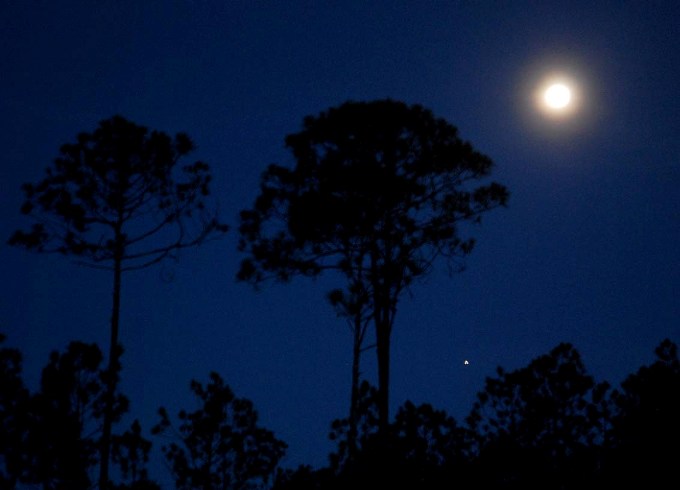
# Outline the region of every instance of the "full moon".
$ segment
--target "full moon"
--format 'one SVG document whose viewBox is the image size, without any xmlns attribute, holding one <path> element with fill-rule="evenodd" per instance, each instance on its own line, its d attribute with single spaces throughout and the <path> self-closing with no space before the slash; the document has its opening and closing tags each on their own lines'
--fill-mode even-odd
<svg viewBox="0 0 680 490">
<path fill-rule="evenodd" d="M 557 83 L 549 86 L 544 93 L 544 100 L 548 107 L 555 109 L 562 109 L 569 105 L 571 101 L 571 90 L 565 84 Z"/>
<path fill-rule="evenodd" d="M 541 121 L 551 121 L 549 128 L 564 127 L 575 124 L 574 116 L 578 115 L 585 116 L 584 112 L 587 108 L 585 88 L 582 78 L 582 74 L 576 74 L 570 73 L 566 70 L 546 70 L 541 73 L 536 73 L 536 78 L 531 88 L 526 93 L 532 103 L 533 109 L 537 110 L 542 117 Z M 578 119 L 582 121 L 582 117 Z"/>
</svg>

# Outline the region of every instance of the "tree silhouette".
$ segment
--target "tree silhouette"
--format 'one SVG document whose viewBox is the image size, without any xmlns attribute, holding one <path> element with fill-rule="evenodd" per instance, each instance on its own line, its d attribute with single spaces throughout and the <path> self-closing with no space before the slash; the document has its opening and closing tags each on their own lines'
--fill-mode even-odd
<svg viewBox="0 0 680 490">
<path fill-rule="evenodd" d="M 655 350 L 657 360 L 650 365 L 641 367 L 636 373 L 629 375 L 612 395 L 615 407 L 615 413 L 612 419 L 611 441 L 612 449 L 610 456 L 606 461 L 606 474 L 610 480 L 620 484 L 644 486 L 649 488 L 662 487 L 677 478 L 677 464 L 680 459 L 680 364 L 678 358 L 677 345 L 669 339 L 664 339 Z"/>
<path fill-rule="evenodd" d="M 340 490 L 344 488 L 338 480 L 337 475 L 334 474 L 330 468 L 313 469 L 310 465 L 301 465 L 294 469 L 282 469 L 278 470 L 272 489 L 273 490 Z"/>
<path fill-rule="evenodd" d="M 437 410 L 427 403 L 416 406 L 408 400 L 397 412 L 392 428 L 401 455 L 403 471 L 412 480 L 412 486 L 425 486 L 429 488 L 450 488 L 452 478 L 457 478 L 459 482 L 463 483 L 469 457 L 469 447 L 470 433 L 464 428 L 459 426 L 455 419 L 442 410 Z"/>
<path fill-rule="evenodd" d="M 285 282 L 295 275 L 316 276 L 326 270 L 336 270 L 344 280 L 343 288 L 350 299 L 357 290 L 366 296 L 375 331 L 378 371 L 380 427 L 384 433 L 389 423 L 388 402 L 390 338 L 400 296 L 418 278 L 428 273 L 437 258 L 446 258 L 451 271 L 461 270 L 461 258 L 472 251 L 474 240 L 461 237 L 459 225 L 467 221 L 479 221 L 484 212 L 506 203 L 509 194 L 504 186 L 494 183 L 473 188 L 473 183 L 489 175 L 493 164 L 490 159 L 474 150 L 470 144 L 460 139 L 456 128 L 420 106 L 389 100 L 370 102 L 349 102 L 313 117 L 305 117 L 303 131 L 286 137 L 286 145 L 292 152 L 297 164 L 293 169 L 271 164 L 263 175 L 258 196 L 252 209 L 241 211 L 239 248 L 247 253 L 238 274 L 239 279 L 258 283 L 271 276 Z"/>
<path fill-rule="evenodd" d="M 352 334 L 352 361 L 350 407 L 348 422 L 347 443 L 347 455 L 350 460 L 357 454 L 357 442 L 360 395 L 360 358 L 363 351 L 370 347 L 364 347 L 364 342 L 371 318 L 370 299 L 362 284 L 357 282 L 349 286 L 347 293 L 341 289 L 334 289 L 328 295 L 328 299 L 340 316 L 346 319 Z"/>
<path fill-rule="evenodd" d="M 479 466 L 479 479 L 494 488 L 582 488 L 592 482 L 596 471 L 596 450 L 604 439 L 603 429 L 608 415 L 606 396 L 609 387 L 607 383 L 596 384 L 591 376 L 586 373 L 580 355 L 571 344 L 561 343 L 548 354 L 535 359 L 526 367 L 509 373 L 499 367 L 496 378 L 487 378 L 484 392 L 480 392 L 467 421 L 471 429 L 476 435 L 475 450 Z"/>
<path fill-rule="evenodd" d="M 28 460 L 27 482 L 38 484 L 50 489 L 91 489 L 90 471 L 98 462 L 101 422 L 105 410 L 106 392 L 105 378 L 107 373 L 101 369 L 102 353 L 96 345 L 73 341 L 63 353 L 52 352 L 48 363 L 42 372 L 39 392 L 33 395 L 29 407 L 29 418 L 24 449 Z M 124 396 L 115 393 L 111 414 L 115 422 L 127 410 L 128 402 Z"/>
<path fill-rule="evenodd" d="M 23 188 L 26 200 L 20 210 L 35 221 L 30 231 L 17 230 L 9 240 L 10 244 L 45 253 L 58 253 L 75 257 L 78 264 L 113 271 L 113 289 L 106 403 L 103 425 L 99 486 L 101 490 L 107 489 L 112 417 L 113 395 L 115 391 L 119 328 L 121 277 L 123 272 L 148 267 L 165 259 L 175 257 L 178 250 L 197 245 L 226 231 L 226 227 L 218 221 L 215 213 L 206 209 L 205 199 L 209 192 L 210 173 L 208 165 L 199 161 L 176 169 L 179 160 L 196 148 L 186 133 L 179 133 L 173 138 L 162 132 L 149 130 L 118 116 L 100 122 L 95 132 L 79 134 L 75 143 L 62 145 L 60 155 L 46 171 L 46 177 L 36 185 L 25 184 Z"/>
<path fill-rule="evenodd" d="M 149 460 L 149 453 L 151 449 L 152 443 L 141 435 L 141 426 L 136 419 L 129 428 L 125 433 L 118 435 L 114 435 L 112 439 L 112 462 L 120 467 L 121 475 L 125 482 L 114 486 L 114 490 L 160 490 L 160 488 L 156 483 L 149 480 L 148 473 L 146 466 Z"/>
<path fill-rule="evenodd" d="M 339 488 L 364 488 L 388 486 L 414 488 L 450 488 L 454 474 L 460 482 L 465 476 L 469 454 L 468 446 L 470 439 L 467 429 L 458 426 L 454 418 L 428 404 L 415 405 L 408 400 L 399 408 L 386 436 L 379 433 L 377 398 L 377 389 L 364 380 L 360 386 L 359 394 L 356 453 L 351 458 L 348 449 L 349 421 L 345 419 L 332 421 L 330 438 L 337 443 L 336 452 L 330 454 L 330 469 L 335 478 L 330 479 L 327 472 L 314 473 L 303 467 L 286 475 L 288 481 L 281 479 L 279 483 L 291 484 L 295 481 L 325 483 L 323 488 L 328 487 L 330 481 Z"/>
<path fill-rule="evenodd" d="M 350 419 L 337 419 L 332 422 L 329 438 L 337 443 L 337 451 L 330 454 L 330 466 L 335 473 L 347 472 L 350 466 L 356 463 L 355 459 L 358 453 L 365 452 L 374 440 L 378 432 L 379 422 L 377 389 L 367 381 L 362 381 L 357 392 L 357 399 L 354 413 L 350 413 Z"/>
<path fill-rule="evenodd" d="M 161 420 L 153 429 L 153 433 L 166 435 L 177 441 L 162 447 L 175 478 L 177 490 L 244 490 L 261 488 L 275 472 L 280 458 L 284 455 L 286 444 L 275 438 L 272 432 L 257 425 L 257 414 L 249 400 L 236 397 L 217 373 L 211 372 L 209 383 L 205 386 L 195 380 L 191 382 L 191 389 L 201 404 L 200 408 L 193 412 L 179 411 L 179 427 L 173 426 L 164 407 L 159 410 Z"/>
<path fill-rule="evenodd" d="M 21 377 L 22 361 L 21 353 L 16 349 L 4 347 L 0 347 L 0 487 L 10 489 L 14 488 L 16 484 L 24 475 L 26 459 L 24 444 L 24 436 L 28 423 L 26 415 L 26 411 L 29 395 Z M 0 346 L 6 339 L 5 335 L 0 334 Z"/>
</svg>

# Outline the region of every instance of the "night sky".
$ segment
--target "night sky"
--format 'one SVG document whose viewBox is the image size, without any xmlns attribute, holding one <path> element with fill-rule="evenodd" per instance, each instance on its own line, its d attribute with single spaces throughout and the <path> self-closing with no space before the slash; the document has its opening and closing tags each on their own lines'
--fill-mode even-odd
<svg viewBox="0 0 680 490">
<path fill-rule="evenodd" d="M 614 384 L 654 359 L 653 349 L 665 338 L 680 342 L 680 2 L 572 1 L 310 2 L 199 1 L 89 2 L 0 0 L 0 147 L 2 151 L 0 206 L 0 331 L 9 336 L 6 345 L 24 352 L 24 381 L 34 390 L 51 349 L 63 350 L 70 340 L 95 342 L 108 351 L 112 274 L 76 266 L 67 257 L 39 255 L 5 245 L 12 232 L 31 223 L 20 214 L 22 182 L 38 182 L 62 145 L 116 113 L 154 130 L 189 133 L 199 148 L 186 161 L 205 160 L 214 174 L 212 197 L 232 230 L 221 240 L 182 252 L 179 261 L 123 276 L 121 339 L 124 348 L 122 390 L 132 401 L 128 421 L 139 418 L 147 435 L 159 406 L 194 409 L 188 386 L 192 378 L 206 382 L 211 369 L 217 371 L 238 395 L 253 400 L 262 424 L 290 445 L 283 466 L 324 465 L 333 446 L 327 437 L 331 420 L 348 414 L 352 335 L 325 300 L 325 292 L 337 283 L 333 277 L 264 285 L 259 292 L 234 278 L 243 255 L 237 251 L 238 212 L 253 205 L 261 174 L 269 163 L 294 164 L 283 143 L 284 137 L 301 129 L 302 119 L 349 100 L 364 101 L 387 98 L 423 105 L 459 128 L 461 136 L 496 163 L 492 178 L 509 187 L 509 206 L 484 215 L 481 225 L 465 228 L 478 241 L 463 273 L 449 276 L 444 266 L 413 287 L 400 303 L 392 338 L 391 413 L 406 400 L 431 403 L 463 421 L 484 381 L 498 366 L 516 370 L 563 341 L 574 344 L 594 378 Z M 560 72 L 577 83 L 579 105 L 569 117 L 550 118 L 535 106 L 535 90 L 550 75 Z M 362 357 L 363 377 L 376 383 L 375 352 Z M 150 477 L 167 482 L 168 475 L 158 463 Z"/>
</svg>

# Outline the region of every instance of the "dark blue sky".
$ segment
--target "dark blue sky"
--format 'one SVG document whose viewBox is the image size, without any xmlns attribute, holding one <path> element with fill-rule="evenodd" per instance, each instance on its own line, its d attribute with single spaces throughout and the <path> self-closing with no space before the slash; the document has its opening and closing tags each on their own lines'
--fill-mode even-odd
<svg viewBox="0 0 680 490">
<path fill-rule="evenodd" d="M 29 223 L 20 213 L 22 183 L 39 181 L 61 145 L 116 113 L 151 128 L 170 132 L 187 131 L 199 147 L 192 157 L 210 163 L 214 176 L 213 194 L 227 223 L 237 225 L 237 211 L 253 204 L 260 175 L 268 163 L 292 164 L 282 139 L 301 128 L 302 118 L 346 101 L 391 98 L 422 104 L 458 127 L 462 136 L 495 161 L 494 178 L 511 190 L 510 207 L 489 213 L 472 232 L 479 240 L 464 273 L 449 278 L 442 267 L 415 287 L 400 305 L 392 341 L 392 410 L 405 401 L 429 402 L 462 420 L 495 367 L 519 368 L 564 340 L 576 345 L 591 375 L 614 384 L 653 359 L 653 349 L 666 337 L 680 342 L 680 88 L 680 48 L 678 43 L 680 2 L 604 1 L 281 2 L 201 1 L 89 2 L 0 0 L 0 146 L 2 150 L 0 207 L 1 263 L 0 329 L 25 356 L 25 381 L 34 388 L 49 352 L 77 339 L 108 346 L 111 275 L 75 266 L 64 257 L 34 255 L 4 244 L 12 231 Z M 352 341 L 348 329 L 323 298 L 333 279 L 272 285 L 257 292 L 233 279 L 240 259 L 233 231 L 224 240 L 182 253 L 181 262 L 125 275 L 122 295 L 123 390 L 132 400 L 132 413 L 149 429 L 159 406 L 192 408 L 187 383 L 216 369 L 237 394 L 253 400 L 263 423 L 290 445 L 284 465 L 323 465 L 332 446 L 326 437 L 331 419 L 347 415 Z M 571 75 L 579 84 L 582 104 L 572 117 L 559 121 L 545 117 L 534 105 L 533 90 L 555 70 Z M 375 382 L 374 352 L 363 359 L 365 377 Z M 168 477 L 159 466 L 152 475 L 162 481 Z"/>
</svg>

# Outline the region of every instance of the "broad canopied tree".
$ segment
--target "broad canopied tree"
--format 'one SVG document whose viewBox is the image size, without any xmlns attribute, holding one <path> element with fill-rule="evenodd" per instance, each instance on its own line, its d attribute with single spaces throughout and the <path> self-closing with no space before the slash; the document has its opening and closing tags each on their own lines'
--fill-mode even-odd
<svg viewBox="0 0 680 490">
<path fill-rule="evenodd" d="M 179 161 L 196 148 L 187 134 L 179 133 L 173 137 L 159 131 L 151 131 L 120 116 L 102 121 L 92 133 L 79 133 L 75 142 L 63 145 L 58 156 L 47 170 L 44 179 L 36 184 L 25 184 L 23 188 L 26 199 L 20 210 L 34 221 L 30 229 L 16 231 L 9 240 L 10 244 L 38 252 L 63 254 L 75 258 L 78 264 L 113 272 L 113 285 L 107 389 L 103 427 L 99 487 L 103 490 L 109 486 L 108 468 L 110 451 L 113 398 L 117 381 L 115 374 L 118 354 L 121 283 L 122 272 L 148 267 L 173 256 L 181 249 L 197 245 L 226 231 L 226 226 L 220 223 L 214 210 L 208 209 L 206 201 L 211 177 L 208 165 L 200 161 L 180 166 Z"/>
<path fill-rule="evenodd" d="M 492 170 L 492 161 L 459 137 L 457 128 L 423 107 L 387 99 L 368 102 L 348 102 L 314 116 L 305 117 L 302 131 L 286 136 L 285 143 L 295 159 L 294 167 L 271 164 L 262 176 L 260 191 L 252 208 L 243 210 L 240 217 L 240 249 L 247 254 L 238 273 L 239 279 L 259 283 L 271 277 L 285 282 L 295 275 L 316 276 L 328 270 L 337 271 L 341 286 L 328 294 L 331 300 L 355 325 L 355 333 L 361 336 L 362 320 L 368 317 L 374 326 L 378 367 L 380 430 L 385 432 L 389 423 L 388 400 L 390 339 L 400 298 L 414 281 L 428 273 L 438 259 L 443 259 L 452 271 L 461 270 L 463 258 L 472 251 L 474 240 L 463 232 L 462 224 L 477 222 L 486 211 L 507 204 L 508 190 L 498 183 L 480 183 Z"/>
</svg>

